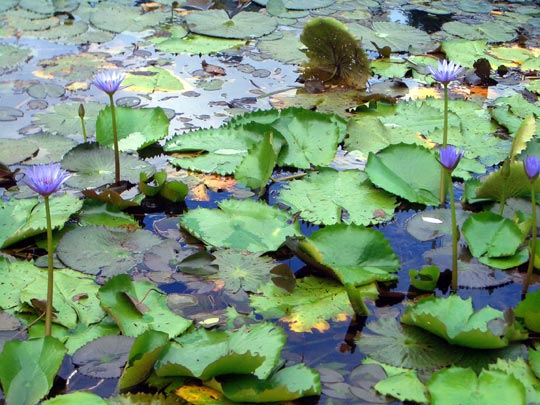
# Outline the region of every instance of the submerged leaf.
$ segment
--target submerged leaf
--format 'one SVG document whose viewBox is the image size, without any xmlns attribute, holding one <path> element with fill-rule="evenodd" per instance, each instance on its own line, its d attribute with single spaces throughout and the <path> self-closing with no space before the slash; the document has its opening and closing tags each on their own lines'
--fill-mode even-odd
<svg viewBox="0 0 540 405">
<path fill-rule="evenodd" d="M 300 40 L 307 48 L 305 52 L 309 60 L 303 66 L 303 74 L 304 79 L 342 84 L 363 89 L 366 85 L 370 73 L 369 60 L 354 36 L 348 32 L 347 27 L 342 23 L 332 18 L 319 17 L 308 21 L 304 27 Z"/>
</svg>

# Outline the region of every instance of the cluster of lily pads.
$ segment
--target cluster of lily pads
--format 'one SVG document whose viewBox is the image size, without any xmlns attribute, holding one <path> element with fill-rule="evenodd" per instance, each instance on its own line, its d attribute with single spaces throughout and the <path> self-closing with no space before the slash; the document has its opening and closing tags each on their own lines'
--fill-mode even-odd
<svg viewBox="0 0 540 405">
<path fill-rule="evenodd" d="M 169 163 L 184 170 L 227 176 L 242 188 L 226 194 L 215 208 L 194 208 L 173 219 L 183 232 L 204 243 L 197 246 L 141 229 L 131 213 L 148 197 L 160 197 L 180 206 L 191 190 L 170 171 L 162 171 L 129 151 L 141 151 L 168 136 L 169 118 L 161 108 L 117 107 L 113 97 L 122 84 L 134 88 L 150 75 L 153 91 L 169 79 L 162 68 L 149 67 L 144 74 L 124 76 L 115 70 L 94 77 L 94 84 L 109 96 L 110 106 L 68 104 L 67 115 L 43 113 L 37 122 L 76 122 L 85 142 L 69 145 L 53 165 L 26 167 L 23 175 L 16 174 L 20 192 L 0 205 L 0 245 L 5 254 L 0 261 L 0 306 L 5 323 L 14 324 L 17 336 L 5 343 L 0 357 L 0 382 L 8 404 L 35 404 L 49 393 L 67 352 L 80 374 L 100 378 L 118 378 L 118 395 L 105 399 L 83 391 L 51 397 L 45 403 L 105 403 L 185 401 L 189 403 L 280 402 L 322 394 L 322 383 L 348 400 L 370 391 L 362 384 L 346 383 L 281 356 L 285 343 L 284 327 L 296 332 L 328 331 L 331 322 L 366 318 L 376 299 L 398 280 L 397 271 L 404 266 L 378 226 L 392 222 L 399 203 L 439 207 L 449 189 L 451 209 L 422 210 L 409 223 L 409 232 L 421 241 L 442 237 L 444 250 L 447 235 L 451 235 L 452 263 L 410 270 L 412 285 L 419 291 L 445 291 L 438 269 L 452 268 L 452 290 L 472 286 L 470 273 L 488 287 L 510 282 L 506 275 L 487 284 L 495 269 L 513 269 L 530 262 L 522 292 L 526 293 L 539 260 L 536 238 L 536 195 L 538 191 L 537 129 L 535 121 L 540 105 L 516 94 L 495 99 L 489 111 L 472 101 L 449 99 L 448 86 L 460 71 L 453 63 L 436 66 L 436 57 L 418 54 L 407 60 L 384 57 L 384 53 L 406 50 L 398 39 L 421 34 L 389 23 L 374 23 L 372 28 L 318 17 L 307 23 L 300 39 L 309 49 L 301 54 L 305 79 L 364 87 L 371 71 L 355 37 L 362 37 L 366 48 L 379 51 L 381 57 L 371 63 L 371 70 L 382 76 L 405 76 L 404 70 L 428 83 L 435 79 L 443 84 L 444 98 L 398 102 L 353 100 L 354 114 L 321 113 L 327 106 L 317 100 L 318 111 L 296 107 L 252 112 L 237 116 L 220 127 L 180 133 L 163 142 Z M 540 293 L 530 292 L 514 310 L 474 309 L 471 300 L 433 295 L 410 304 L 398 321 L 384 317 L 369 323 L 354 342 L 368 358 L 361 367 L 379 376 L 375 391 L 404 401 L 450 403 L 483 401 L 517 403 L 539 402 L 540 358 L 537 350 L 518 344 L 540 328 L 537 309 Z M 150 38 L 158 48 L 175 52 L 200 48 L 196 45 L 209 30 L 229 39 L 215 44 L 220 49 L 238 45 L 238 38 L 269 35 L 281 21 L 307 17 L 301 1 L 256 1 L 270 14 L 242 12 L 232 18 L 221 10 L 196 11 L 185 16 L 185 26 L 167 27 L 169 35 Z M 468 69 L 480 57 L 509 64 L 519 52 L 522 70 L 538 70 L 533 52 L 488 45 L 484 35 L 498 35 L 495 42 L 512 40 L 513 34 L 499 24 L 456 25 L 447 25 L 446 34 L 481 35 L 475 43 L 453 38 L 443 41 L 442 52 Z M 102 23 L 107 3 L 81 3 L 81 20 L 61 26 L 73 41 L 100 37 L 108 28 L 122 32 L 127 25 L 108 27 Z M 213 289 L 223 289 L 232 302 L 249 302 L 249 312 L 233 304 L 223 313 L 190 318 L 185 308 L 201 304 L 190 300 Z M 26 11 L 31 0 L 20 0 L 20 8 L 10 11 L 21 25 L 4 27 L 11 33 L 46 19 Z M 310 275 L 296 278 L 288 267 L 275 261 L 278 252 L 296 255 L 311 267 Z M 167 20 L 175 12 L 175 6 L 137 16 L 136 31 Z M 165 280 L 190 284 L 197 293 L 167 295 L 158 286 Z M 48 253 L 35 261 L 21 260 L 18 247 L 34 242 Z M 474 212 L 457 209 L 451 177 L 465 180 L 462 202 L 475 206 Z M 333 60 L 320 50 L 321 25 L 330 44 L 339 44 L 342 57 Z M 12 141 L 12 148 L 39 148 L 40 135 Z M 129 20 L 134 8 L 115 2 L 111 13 Z M 259 45 L 272 54 L 291 38 L 285 38 Z M 488 2 L 459 2 L 461 10 L 492 7 Z M 93 115 L 97 142 L 87 142 L 86 126 Z M 434 2 L 425 12 L 444 13 L 448 6 L 445 2 Z M 154 282 L 141 280 L 147 269 L 161 271 Z M 424 34 L 415 46 L 430 49 L 431 38 Z M 334 1 L 317 0 L 310 5 L 323 10 Z M 507 140 L 492 134 L 503 127 L 509 133 Z M 42 63 L 63 72 L 70 72 L 50 60 Z M 33 36 L 52 32 L 34 25 Z M 301 223 L 319 226 L 310 235 Z M 17 0 L 0 5 L 8 11 Z M 393 27 L 392 35 L 376 35 Z M 44 0 L 42 10 L 55 6 Z M 28 341 L 15 339 L 27 332 Z"/>
</svg>

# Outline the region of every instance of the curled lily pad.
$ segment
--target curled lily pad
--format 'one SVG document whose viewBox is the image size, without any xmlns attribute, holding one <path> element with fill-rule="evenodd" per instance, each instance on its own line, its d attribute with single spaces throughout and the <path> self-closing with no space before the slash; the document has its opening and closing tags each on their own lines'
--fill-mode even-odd
<svg viewBox="0 0 540 405">
<path fill-rule="evenodd" d="M 236 39 L 256 38 L 273 32 L 277 26 L 277 19 L 260 13 L 244 11 L 236 15 L 232 18 L 229 17 L 225 10 L 208 10 L 188 14 L 185 18 L 185 20 L 190 30 L 194 33 L 223 38 Z"/>
<path fill-rule="evenodd" d="M 453 295 L 446 298 L 432 297 L 421 300 L 416 304 L 407 308 L 401 319 L 403 323 L 420 327 L 446 339 L 450 343 L 473 348 L 492 349 L 506 347 L 511 341 L 527 339 L 527 335 L 518 324 L 514 322 L 512 316 L 487 306 L 475 312 L 472 306 L 472 299 L 464 300 L 458 296 Z"/>
<path fill-rule="evenodd" d="M 97 226 L 88 226 L 75 229 L 65 234 L 58 244 L 57 251 L 58 257 L 69 267 L 89 274 L 100 275 L 108 277 L 128 271 L 143 261 L 144 252 L 160 243 L 160 239 L 150 231 L 138 230 L 132 232 L 119 228 L 109 228 Z"/>
<path fill-rule="evenodd" d="M 120 376 L 127 361 L 129 352 L 134 339 L 128 336 L 106 336 L 94 340 L 88 343 L 73 354 L 72 361 L 78 367 L 78 371 L 85 375 L 96 378 L 116 378 Z"/>
</svg>

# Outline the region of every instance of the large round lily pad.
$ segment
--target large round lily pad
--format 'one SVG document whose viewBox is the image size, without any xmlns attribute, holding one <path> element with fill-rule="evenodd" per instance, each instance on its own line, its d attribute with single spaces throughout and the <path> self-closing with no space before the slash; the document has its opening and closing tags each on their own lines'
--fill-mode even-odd
<svg viewBox="0 0 540 405">
<path fill-rule="evenodd" d="M 143 261 L 144 252 L 159 244 L 161 239 L 149 231 L 137 230 L 132 232 L 119 228 L 111 228 L 96 226 L 87 226 L 76 229 L 65 234 L 58 244 L 57 254 L 61 261 L 69 267 L 88 274 L 110 276 L 127 272 Z"/>
<path fill-rule="evenodd" d="M 405 25 L 392 22 L 385 22 L 377 21 L 372 24 L 372 29 L 359 24 L 348 24 L 349 31 L 358 38 L 362 40 L 362 45 L 365 49 L 376 50 L 374 43 L 381 49 L 385 46 L 389 46 L 393 52 L 404 52 L 409 51 L 409 46 L 419 51 L 425 51 L 435 47 L 427 33 L 416 28 Z"/>
<path fill-rule="evenodd" d="M 207 10 L 187 15 L 185 19 L 190 31 L 199 34 L 217 37 L 235 39 L 256 38 L 273 32 L 277 26 L 277 20 L 272 17 L 259 13 L 245 11 L 236 15 L 231 20 L 225 10 Z"/>
</svg>

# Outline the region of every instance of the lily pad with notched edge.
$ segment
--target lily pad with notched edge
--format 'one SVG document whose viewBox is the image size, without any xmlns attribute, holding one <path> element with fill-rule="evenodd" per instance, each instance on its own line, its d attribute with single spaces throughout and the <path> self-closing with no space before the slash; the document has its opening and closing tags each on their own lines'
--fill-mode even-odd
<svg viewBox="0 0 540 405">
<path fill-rule="evenodd" d="M 19 64 L 22 63 L 29 58 L 31 54 L 30 50 L 6 44 L 0 44 L 0 69 L 6 70 L 13 69 Z"/>
<path fill-rule="evenodd" d="M 118 274 L 127 272 L 143 261 L 144 253 L 160 243 L 160 239 L 150 231 L 138 230 L 131 232 L 121 228 L 111 228 L 96 226 L 88 226 L 75 229 L 65 234 L 58 244 L 57 253 L 59 259 L 71 268 L 90 274 L 108 277 Z"/>
<path fill-rule="evenodd" d="M 459 403 L 481 403 L 485 404 L 500 403 L 515 403 L 526 404 L 526 399 L 525 388 L 514 376 L 508 375 L 500 371 L 491 371 L 483 370 L 478 377 L 472 369 L 465 369 L 457 367 L 453 367 L 436 372 L 427 383 L 432 402 L 441 405 L 451 405 Z"/>
<path fill-rule="evenodd" d="M 54 106 L 49 113 L 38 113 L 33 115 L 32 119 L 34 124 L 39 125 L 49 132 L 67 136 L 75 136 L 81 140 L 83 139 L 82 130 L 82 124 L 78 113 L 79 109 L 80 103 L 62 103 Z M 98 113 L 105 105 L 94 102 L 88 102 L 83 104 L 85 111 L 84 121 L 88 136 L 93 136 L 95 133 L 95 127 Z"/>
<path fill-rule="evenodd" d="M 32 157 L 39 149 L 38 145 L 28 140 L 28 138 L 12 139 L 8 138 L 0 139 L 0 162 L 6 165 L 12 165 L 23 161 Z"/>
<path fill-rule="evenodd" d="M 395 280 L 396 276 L 392 274 L 398 270 L 400 266 L 398 258 L 381 232 L 361 226 L 337 224 L 325 227 L 313 233 L 307 238 L 298 243 L 299 250 L 319 268 L 328 275 L 338 280 L 345 285 L 359 286 L 377 281 L 388 281 Z"/>
<path fill-rule="evenodd" d="M 536 291 L 532 292 L 528 292 L 525 297 L 525 299 L 520 302 L 515 309 L 515 314 L 517 318 L 522 318 L 526 327 L 530 330 L 536 332 L 540 332 L 540 291 Z"/>
<path fill-rule="evenodd" d="M 66 184 L 75 188 L 81 189 L 98 187 L 115 181 L 115 163 L 113 149 L 99 146 L 97 143 L 87 143 L 78 145 L 66 154 L 61 162 L 64 169 L 76 172 L 67 180 Z M 140 178 L 140 173 L 145 172 L 148 178 L 156 171 L 154 166 L 132 155 L 120 153 L 120 162 L 121 180 L 126 180 L 132 183 L 138 183 Z"/>
<path fill-rule="evenodd" d="M 204 35 L 190 34 L 183 30 L 183 32 L 175 28 L 176 29 L 171 29 L 171 37 L 167 38 L 159 37 L 149 39 L 153 42 L 158 50 L 175 54 L 177 53 L 196 54 L 212 54 L 229 49 L 241 47 L 244 43 L 244 41 L 233 39 L 210 37 Z"/>
<path fill-rule="evenodd" d="M 274 31 L 277 26 L 277 20 L 273 17 L 259 13 L 246 11 L 237 14 L 231 19 L 225 10 L 207 10 L 191 13 L 185 16 L 185 21 L 190 31 L 199 34 L 222 38 L 235 39 L 244 39 L 261 37 Z"/>
<path fill-rule="evenodd" d="M 218 203 L 219 209 L 198 208 L 190 211 L 183 215 L 180 221 L 182 227 L 199 239 L 212 246 L 245 250 L 256 253 L 260 252 L 275 251 L 283 244 L 288 236 L 301 236 L 300 228 L 297 222 L 289 223 L 290 219 L 289 215 L 275 207 L 251 200 L 224 200 Z"/>
<path fill-rule="evenodd" d="M 152 28 L 166 22 L 170 17 L 170 13 L 163 8 L 159 8 L 154 11 L 143 13 L 140 8 L 125 4 L 110 3 L 97 3 L 92 9 L 92 13 L 90 16 L 90 23 L 94 26 L 100 29 L 117 33 L 125 31 L 138 32 Z"/>
<path fill-rule="evenodd" d="M 444 209 L 438 208 L 431 210 L 425 210 L 413 215 L 407 222 L 407 232 L 420 241 L 425 241 L 432 240 L 445 235 L 451 235 L 451 213 L 449 209 Z M 461 228 L 463 221 L 471 214 L 462 210 L 456 210 L 457 224 Z"/>
<path fill-rule="evenodd" d="M 440 164 L 432 153 L 426 149 L 418 146 L 405 144 L 398 144 L 387 147 L 377 154 L 370 153 L 366 167 L 366 171 L 371 181 L 378 186 L 409 201 L 429 205 L 438 205 L 438 192 L 440 185 Z M 403 165 L 404 160 L 409 164 Z"/>
<path fill-rule="evenodd" d="M 129 72 L 122 85 L 129 88 L 130 91 L 140 93 L 167 92 L 178 92 L 184 89 L 181 79 L 168 70 L 163 68 L 155 67 L 150 66 L 150 67 Z M 120 125 L 122 120 L 122 119 L 118 118 Z M 122 118 L 128 120 L 128 118 Z"/>
<path fill-rule="evenodd" d="M 167 117 L 161 108 L 150 108 L 134 109 L 126 107 L 115 107 L 118 136 L 118 146 L 120 151 L 135 150 L 141 149 L 158 141 L 168 135 L 169 121 Z M 114 141 L 113 132 L 111 108 L 108 106 L 99 113 L 96 123 L 96 141 L 101 145 L 112 147 Z"/>
<path fill-rule="evenodd" d="M 487 306 L 475 312 L 472 306 L 472 298 L 464 300 L 458 296 L 453 295 L 446 298 L 434 297 L 424 299 L 407 308 L 401 319 L 402 323 L 420 327 L 445 339 L 451 344 L 480 349 L 494 349 L 508 346 L 511 341 L 527 339 L 527 334 L 518 324 L 513 321 L 512 316 Z"/>
<path fill-rule="evenodd" d="M 325 8 L 335 3 L 335 0 L 283 0 L 283 4 L 287 9 L 294 10 L 308 10 Z M 254 2 L 262 6 L 266 6 L 269 0 L 255 0 Z"/>
</svg>

